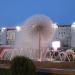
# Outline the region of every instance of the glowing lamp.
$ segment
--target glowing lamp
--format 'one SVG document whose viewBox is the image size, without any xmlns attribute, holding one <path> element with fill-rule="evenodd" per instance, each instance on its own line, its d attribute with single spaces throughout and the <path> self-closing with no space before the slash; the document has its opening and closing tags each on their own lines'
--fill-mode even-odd
<svg viewBox="0 0 75 75">
<path fill-rule="evenodd" d="M 73 28 L 75 28 L 75 22 L 73 22 L 71 26 Z"/>
<path fill-rule="evenodd" d="M 53 28 L 57 29 L 58 27 L 58 26 L 55 22 L 53 25 Z"/>
<path fill-rule="evenodd" d="M 60 41 L 53 41 L 52 44 L 52 46 L 56 52 L 57 48 L 61 47 L 60 46 Z"/>
<path fill-rule="evenodd" d="M 21 30 L 21 27 L 20 26 L 16 26 L 16 30 L 19 31 Z"/>
<path fill-rule="evenodd" d="M 7 29 L 4 27 L 0 30 L 3 32 Z"/>
</svg>

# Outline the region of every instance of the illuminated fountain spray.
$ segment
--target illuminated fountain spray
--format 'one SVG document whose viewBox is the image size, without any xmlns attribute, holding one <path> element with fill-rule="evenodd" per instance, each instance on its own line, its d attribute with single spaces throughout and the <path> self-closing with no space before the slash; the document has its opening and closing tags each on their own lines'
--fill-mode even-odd
<svg viewBox="0 0 75 75">
<path fill-rule="evenodd" d="M 16 55 L 20 55 L 20 54 L 28 57 L 32 59 L 37 59 L 41 60 L 42 54 L 43 52 L 41 51 L 46 50 L 47 47 L 49 47 L 49 44 L 52 38 L 52 34 L 53 30 L 52 25 L 53 24 L 51 20 L 46 16 L 42 15 L 35 15 L 27 19 L 25 23 L 21 26 L 21 31 L 17 33 L 16 38 L 15 46 L 14 47 L 14 51 L 13 49 L 14 53 L 13 51 L 12 56 Z"/>
<path fill-rule="evenodd" d="M 50 43 L 52 40 L 52 38 L 55 32 L 54 32 L 55 30 L 53 29 L 58 27 L 55 25 L 54 27 L 52 22 L 47 16 L 41 15 L 35 15 L 27 19 L 23 25 L 22 24 L 21 28 L 18 26 L 16 27 L 17 31 L 16 38 L 15 42 L 14 49 L 6 50 L 5 51 L 3 55 L 5 56 L 2 56 L 6 59 L 7 59 L 11 60 L 14 56 L 21 55 L 21 56 L 30 57 L 28 58 L 40 61 L 53 61 L 57 60 L 61 61 L 65 61 L 67 57 L 67 60 L 70 61 L 72 56 L 73 56 L 74 52 L 71 51 L 73 50 L 68 50 L 64 52 L 65 51 L 59 51 L 56 49 L 60 48 L 60 41 L 53 41 L 52 44 L 53 50 L 50 50 L 49 47 Z M 54 55 L 57 53 L 58 51 L 58 55 Z M 59 57 L 58 59 L 55 57 Z"/>
</svg>

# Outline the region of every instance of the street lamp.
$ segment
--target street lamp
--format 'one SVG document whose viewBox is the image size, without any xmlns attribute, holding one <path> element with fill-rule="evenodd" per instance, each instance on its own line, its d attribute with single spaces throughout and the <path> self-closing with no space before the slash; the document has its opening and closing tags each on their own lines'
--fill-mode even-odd
<svg viewBox="0 0 75 75">
<path fill-rule="evenodd" d="M 57 29 L 58 27 L 58 26 L 55 22 L 53 25 L 53 28 Z"/>
<path fill-rule="evenodd" d="M 21 27 L 20 26 L 16 26 L 16 30 L 19 31 L 21 30 Z"/>
<path fill-rule="evenodd" d="M 73 28 L 75 28 L 75 22 L 73 22 L 71 26 Z"/>
<path fill-rule="evenodd" d="M 57 48 L 60 48 L 60 41 L 54 41 L 52 42 L 52 46 L 55 52 L 56 50 L 57 52 Z"/>
<path fill-rule="evenodd" d="M 3 32 L 7 29 L 4 27 L 0 30 Z"/>
</svg>

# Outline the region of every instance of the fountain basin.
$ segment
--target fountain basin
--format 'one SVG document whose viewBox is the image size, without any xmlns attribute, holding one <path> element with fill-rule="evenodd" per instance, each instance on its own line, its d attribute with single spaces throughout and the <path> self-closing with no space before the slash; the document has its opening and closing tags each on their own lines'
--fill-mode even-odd
<svg viewBox="0 0 75 75">
<path fill-rule="evenodd" d="M 34 65 L 35 63 L 36 68 L 36 72 L 45 73 L 49 73 L 47 74 L 51 73 L 57 75 L 55 74 L 59 75 L 57 74 L 61 75 L 63 74 L 66 75 L 75 75 L 75 61 L 67 62 L 68 61 L 63 62 L 57 61 L 53 62 L 49 61 L 40 61 L 42 62 L 38 61 L 33 61 Z M 10 69 L 11 65 L 11 61 L 5 60 L 0 60 L 0 69 Z"/>
</svg>

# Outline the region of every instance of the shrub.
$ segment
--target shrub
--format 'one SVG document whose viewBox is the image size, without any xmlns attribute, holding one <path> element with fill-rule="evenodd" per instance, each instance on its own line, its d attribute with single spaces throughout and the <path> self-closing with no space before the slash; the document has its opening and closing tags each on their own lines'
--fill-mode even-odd
<svg viewBox="0 0 75 75">
<path fill-rule="evenodd" d="M 32 60 L 29 59 L 29 58 L 22 56 L 16 56 L 16 57 L 12 59 L 11 67 L 11 71 L 12 75 L 35 75 L 36 71 L 35 73 L 35 66 L 32 61 Z"/>
</svg>

